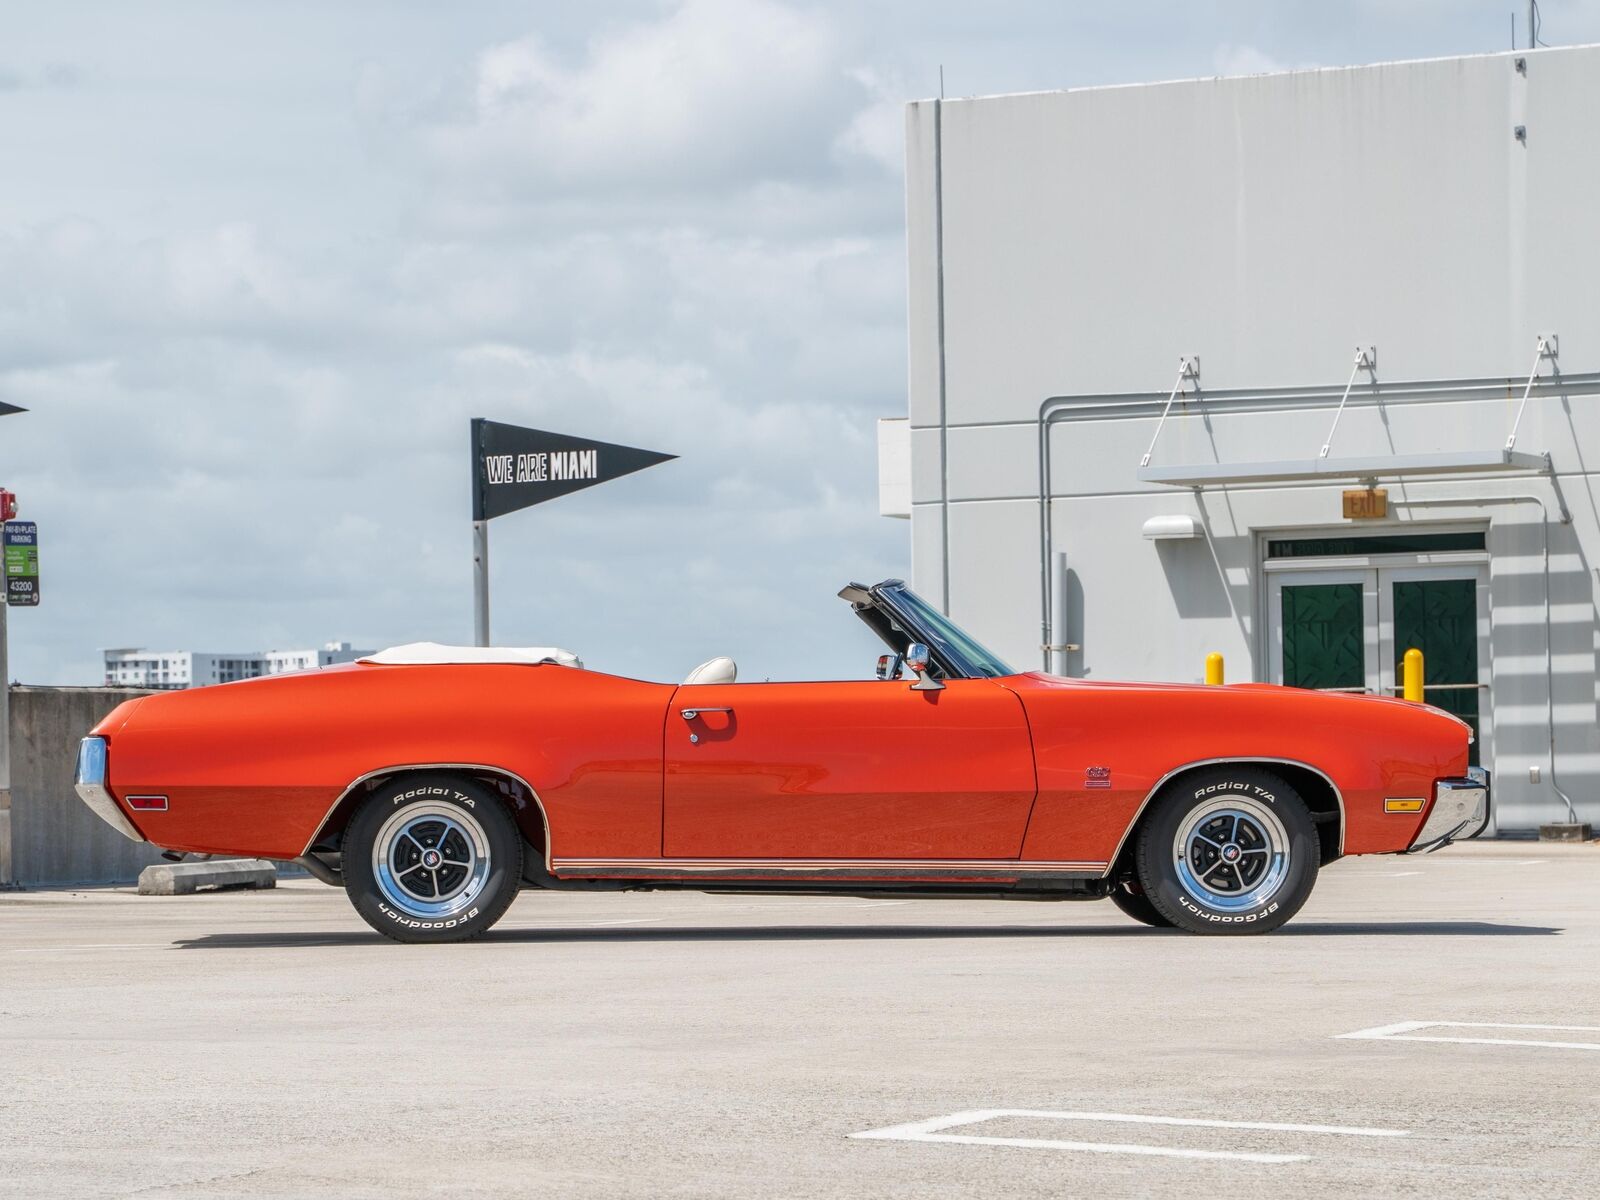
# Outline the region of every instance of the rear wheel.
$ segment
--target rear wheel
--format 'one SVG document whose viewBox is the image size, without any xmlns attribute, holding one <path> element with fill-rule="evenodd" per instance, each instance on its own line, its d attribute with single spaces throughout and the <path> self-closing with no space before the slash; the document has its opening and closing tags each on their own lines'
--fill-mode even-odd
<svg viewBox="0 0 1600 1200">
<path fill-rule="evenodd" d="M 359 914 L 381 934 L 403 942 L 442 942 L 466 940 L 485 932 L 503 915 L 519 890 L 522 862 L 522 839 L 513 819 L 497 796 L 469 780 L 432 775 L 403 777 L 380 788 L 357 809 L 345 832 L 342 866 L 347 894 Z"/>
<path fill-rule="evenodd" d="M 1191 932 L 1229 934 L 1266 932 L 1281 926 L 1303 906 L 1314 885 L 1319 863 L 1319 839 L 1309 811 L 1297 792 L 1280 778 L 1256 767 L 1219 766 L 1190 774 L 1160 797 L 1139 833 L 1135 856 L 1138 879 L 1152 907 L 1173 925 Z"/>
<path fill-rule="evenodd" d="M 1138 884 L 1130 882 L 1118 885 L 1109 895 L 1113 903 L 1127 916 L 1145 925 L 1158 928 L 1172 928 L 1174 923 L 1159 912 Z"/>
</svg>

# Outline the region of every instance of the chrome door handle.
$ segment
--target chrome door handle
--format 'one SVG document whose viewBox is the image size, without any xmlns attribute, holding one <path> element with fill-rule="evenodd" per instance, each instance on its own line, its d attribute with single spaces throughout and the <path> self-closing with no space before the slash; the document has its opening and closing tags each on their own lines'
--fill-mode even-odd
<svg viewBox="0 0 1600 1200">
<path fill-rule="evenodd" d="M 686 721 L 693 721 L 699 716 L 706 713 L 724 713 L 731 714 L 734 710 L 730 707 L 706 707 L 702 708 L 685 708 L 680 711 L 680 716 Z"/>
</svg>

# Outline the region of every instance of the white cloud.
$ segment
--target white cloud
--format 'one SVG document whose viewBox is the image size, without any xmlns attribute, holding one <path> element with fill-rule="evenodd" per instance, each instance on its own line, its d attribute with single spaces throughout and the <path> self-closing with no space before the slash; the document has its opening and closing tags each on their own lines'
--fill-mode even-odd
<svg viewBox="0 0 1600 1200">
<path fill-rule="evenodd" d="M 765 0 L 687 0 L 657 20 L 611 28 L 591 39 L 581 60 L 568 64 L 537 33 L 491 47 L 478 57 L 468 111 L 428 127 L 426 143 L 444 167 L 486 172 L 511 186 L 549 191 L 590 191 L 640 185 L 697 191 L 760 179 L 806 176 L 864 99 L 862 86 L 845 70 L 833 24 L 826 15 Z"/>
<path fill-rule="evenodd" d="M 904 165 L 905 119 L 905 98 L 911 91 L 902 79 L 891 83 L 878 72 L 867 68 L 859 68 L 851 73 L 872 97 L 870 103 L 855 114 L 837 139 L 837 146 L 843 153 L 860 155 L 876 162 L 890 172 L 900 173 Z"/>
<path fill-rule="evenodd" d="M 1319 64 L 1304 61 L 1288 62 L 1263 51 L 1254 45 L 1224 43 L 1216 48 L 1213 59 L 1218 75 L 1231 76 L 1274 73 L 1313 67 Z"/>
</svg>

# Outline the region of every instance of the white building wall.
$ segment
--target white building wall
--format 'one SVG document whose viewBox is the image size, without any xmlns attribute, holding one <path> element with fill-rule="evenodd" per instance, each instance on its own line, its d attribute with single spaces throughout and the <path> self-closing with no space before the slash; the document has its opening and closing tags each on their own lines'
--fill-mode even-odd
<svg viewBox="0 0 1600 1200">
<path fill-rule="evenodd" d="M 1589 819 L 1600 819 L 1596 588 L 1600 546 L 1600 226 L 1591 215 L 1600 186 L 1600 49 L 1589 47 L 1335 70 L 918 104 L 908 110 L 908 215 L 913 582 L 949 608 L 1019 666 L 1041 665 L 1039 412 L 1054 397 L 1066 412 L 1051 434 L 1052 551 L 1067 555 L 1067 625 L 1052 640 L 1082 644 L 1065 664 L 1072 675 L 1200 680 L 1207 651 L 1224 652 L 1231 680 L 1268 676 L 1261 544 L 1267 530 L 1361 532 L 1413 522 L 1467 521 L 1489 529 L 1496 793 L 1511 826 L 1565 815 L 1550 782 L 1542 520 L 1538 505 L 1509 498 L 1531 493 L 1547 504 L 1558 779 Z M 1377 346 L 1379 391 L 1357 387 L 1330 456 L 1496 449 L 1504 443 L 1541 332 L 1560 334 L 1559 385 L 1537 388 L 1519 432 L 1518 449 L 1550 451 L 1572 523 L 1561 522 L 1556 490 L 1544 476 L 1390 482 L 1390 522 L 1345 523 L 1338 493 L 1354 481 L 1317 486 L 1241 484 L 1200 494 L 1135 478 L 1182 354 L 1201 357 L 1201 396 L 1174 407 L 1153 463 L 1240 463 L 1317 457 L 1357 346 Z M 1153 544 L 1139 535 L 1145 519 L 1167 513 L 1202 517 L 1208 538 Z"/>
</svg>

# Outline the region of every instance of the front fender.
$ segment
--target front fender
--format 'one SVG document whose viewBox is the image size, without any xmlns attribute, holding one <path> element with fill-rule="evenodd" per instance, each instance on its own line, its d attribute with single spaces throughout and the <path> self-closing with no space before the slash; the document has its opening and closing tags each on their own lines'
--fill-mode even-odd
<svg viewBox="0 0 1600 1200">
<path fill-rule="evenodd" d="M 1330 781 L 1340 802 L 1344 853 L 1397 852 L 1407 847 L 1422 823 L 1419 815 L 1384 813 L 1384 798 L 1431 796 L 1435 780 L 1465 772 L 1469 734 L 1461 723 L 1433 708 L 1386 699 L 1263 686 L 1219 687 L 1149 684 L 1099 684 L 1037 675 L 1005 680 L 1023 700 L 1033 734 L 1039 789 L 1023 857 L 1110 862 L 1161 785 L 1185 769 L 1217 762 L 1284 762 L 1310 769 Z"/>
</svg>

